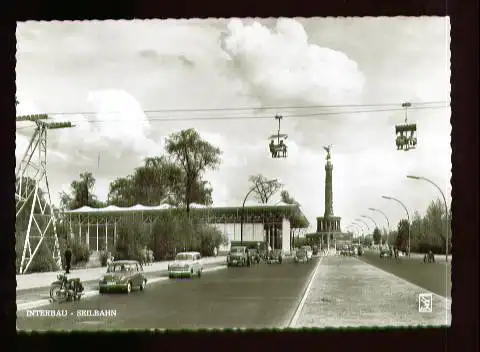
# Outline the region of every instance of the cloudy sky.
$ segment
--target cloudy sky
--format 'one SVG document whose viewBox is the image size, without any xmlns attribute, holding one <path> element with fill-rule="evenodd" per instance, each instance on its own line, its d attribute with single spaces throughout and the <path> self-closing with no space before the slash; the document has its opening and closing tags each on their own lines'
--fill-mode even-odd
<svg viewBox="0 0 480 352">
<path fill-rule="evenodd" d="M 342 218 L 343 227 L 362 214 L 372 215 L 382 226 L 384 219 L 366 209 L 374 206 L 387 212 L 392 224 L 405 215 L 399 204 L 382 199 L 382 194 L 400 198 L 412 213 L 416 210 L 423 213 L 431 200 L 439 196 L 438 191 L 427 183 L 407 180 L 406 174 L 424 175 L 439 184 L 450 199 L 451 160 L 449 108 L 450 78 L 449 21 L 444 18 L 359 18 L 180 20 L 65 22 L 24 22 L 17 25 L 17 114 L 49 113 L 52 120 L 72 121 L 76 128 L 49 131 L 48 177 L 54 202 L 58 202 L 58 193 L 69 188 L 70 182 L 87 169 L 97 177 L 96 195 L 105 200 L 109 183 L 117 177 L 131 173 L 145 157 L 162 154 L 165 136 L 192 126 L 206 139 L 223 150 L 221 168 L 204 175 L 214 187 L 214 205 L 238 205 L 248 190 L 248 176 L 257 173 L 280 180 L 301 205 L 315 230 L 315 217 L 324 213 L 325 145 L 332 144 L 334 213 Z M 403 101 L 411 101 L 414 107 L 437 107 L 409 111 L 409 121 L 417 122 L 419 143 L 416 151 L 396 151 L 394 125 L 404 121 L 404 112 L 398 109 Z M 288 133 L 289 158 L 272 160 L 267 147 L 269 135 L 276 132 L 275 113 L 283 114 L 282 132 Z M 23 154 L 33 130 L 32 123 L 17 123 L 17 158 Z"/>
</svg>

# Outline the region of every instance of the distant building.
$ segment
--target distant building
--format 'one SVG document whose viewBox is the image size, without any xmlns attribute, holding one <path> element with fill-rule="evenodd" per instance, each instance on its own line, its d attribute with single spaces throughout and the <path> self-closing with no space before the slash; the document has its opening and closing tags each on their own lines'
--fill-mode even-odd
<svg viewBox="0 0 480 352">
<path fill-rule="evenodd" d="M 286 204 L 270 205 L 247 206 L 243 207 L 243 237 L 242 233 L 242 207 L 214 207 L 192 204 L 190 211 L 196 216 L 201 216 L 207 223 L 216 227 L 228 238 L 228 244 L 218 250 L 228 250 L 232 242 L 236 243 L 251 244 L 262 242 L 268 243 L 271 248 L 291 251 L 293 229 L 308 227 L 308 221 L 298 205 L 290 205 Z M 185 209 L 172 207 L 166 204 L 156 206 L 149 206 L 137 205 L 125 208 L 110 206 L 99 208 L 82 207 L 77 209 L 64 212 L 70 229 L 71 236 L 86 244 L 92 251 L 102 251 L 115 247 L 117 236 L 117 224 L 122 219 L 129 218 L 140 219 L 144 223 L 151 226 L 161 213 L 169 212 L 173 213 L 185 211 Z"/>
</svg>

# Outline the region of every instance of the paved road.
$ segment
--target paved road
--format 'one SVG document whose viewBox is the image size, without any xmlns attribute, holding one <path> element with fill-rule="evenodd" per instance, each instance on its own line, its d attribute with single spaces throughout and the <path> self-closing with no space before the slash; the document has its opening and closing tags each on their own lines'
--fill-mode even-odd
<svg viewBox="0 0 480 352">
<path fill-rule="evenodd" d="M 444 258 L 438 261 L 434 264 L 424 264 L 422 256 L 415 255 L 410 258 L 404 257 L 400 257 L 399 261 L 388 259 L 380 259 L 378 253 L 368 251 L 358 258 L 374 266 L 393 274 L 440 296 L 451 298 L 451 263 L 446 263 Z"/>
<path fill-rule="evenodd" d="M 17 304 L 21 304 L 27 302 L 49 298 L 49 287 L 44 287 L 40 288 L 36 288 L 18 291 L 17 292 L 16 300 Z M 86 291 L 98 290 L 98 280 L 94 280 L 90 281 L 84 281 L 83 283 L 85 292 Z M 168 272 L 167 270 L 162 270 L 157 272 L 146 272 L 145 275 L 148 279 L 159 277 L 163 277 L 167 276 Z M 204 268 L 211 268 L 221 265 L 218 263 L 209 263 L 204 265 Z M 76 275 L 72 275 L 73 278 Z"/>
<path fill-rule="evenodd" d="M 64 309 L 68 312 L 65 317 L 28 317 L 29 311 L 18 312 L 17 325 L 20 330 L 77 330 L 120 329 L 147 329 L 151 328 L 166 329 L 222 328 L 249 328 L 284 327 L 288 325 L 301 299 L 307 282 L 317 262 L 316 258 L 310 262 L 303 264 L 262 264 L 249 268 L 228 268 L 204 274 L 201 278 L 171 280 L 167 280 L 147 286 L 145 291 L 133 292 L 129 295 L 121 294 L 112 294 L 97 296 L 80 301 L 46 306 L 40 309 Z M 102 311 L 116 310 L 116 317 L 77 317 L 78 312 L 97 309 Z"/>
</svg>

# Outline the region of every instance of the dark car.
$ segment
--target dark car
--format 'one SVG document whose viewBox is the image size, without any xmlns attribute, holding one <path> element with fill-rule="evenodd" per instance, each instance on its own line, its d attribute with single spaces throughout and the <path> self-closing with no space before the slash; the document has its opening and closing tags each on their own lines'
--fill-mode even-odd
<svg viewBox="0 0 480 352">
<path fill-rule="evenodd" d="M 281 250 L 273 250 L 269 252 L 267 258 L 267 263 L 270 264 L 281 264 L 282 262 L 282 255 Z"/>
<path fill-rule="evenodd" d="M 302 248 L 300 248 L 296 250 L 294 260 L 295 263 L 306 262 L 308 262 L 308 258 L 306 249 Z"/>
<path fill-rule="evenodd" d="M 382 248 L 380 251 L 380 258 L 388 258 L 393 256 L 393 253 L 391 249 L 389 248 Z"/>
<path fill-rule="evenodd" d="M 135 288 L 139 288 L 140 290 L 144 290 L 146 286 L 147 280 L 143 272 L 143 268 L 138 261 L 130 260 L 118 260 L 120 261 L 115 261 L 107 267 L 107 271 L 99 283 L 99 293 L 104 293 L 110 291 L 123 291 L 129 293 Z"/>
<path fill-rule="evenodd" d="M 248 251 L 246 246 L 234 246 L 236 247 L 231 247 L 229 254 L 227 256 L 227 265 L 228 267 L 233 266 L 246 266 L 249 264 L 248 255 Z"/>
<path fill-rule="evenodd" d="M 256 264 L 260 263 L 261 260 L 259 252 L 257 249 L 248 249 L 248 254 L 250 258 L 250 260 L 252 264 Z"/>
<path fill-rule="evenodd" d="M 363 254 L 363 250 L 364 252 L 363 247 L 359 246 L 358 249 L 358 256 L 362 256 Z"/>
</svg>

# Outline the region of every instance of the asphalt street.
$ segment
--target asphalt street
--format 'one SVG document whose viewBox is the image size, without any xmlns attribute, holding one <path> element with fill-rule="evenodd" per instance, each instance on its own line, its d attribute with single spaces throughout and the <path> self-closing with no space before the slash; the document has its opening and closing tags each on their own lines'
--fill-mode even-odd
<svg viewBox="0 0 480 352">
<path fill-rule="evenodd" d="M 206 273 L 200 278 L 167 280 L 147 285 L 146 291 L 136 291 L 129 294 L 106 294 L 92 297 L 76 302 L 56 303 L 38 309 L 44 310 L 64 310 L 65 316 L 57 317 L 48 317 L 32 316 L 32 311 L 18 311 L 17 325 L 20 330 L 92 330 L 115 329 L 191 329 L 214 328 L 262 328 L 287 327 L 302 298 L 307 283 L 318 259 L 314 258 L 311 262 L 302 264 L 285 263 L 281 264 L 261 264 L 248 268 L 228 268 Z M 115 316 L 98 317 L 90 316 L 78 316 L 87 312 L 96 312 L 115 312 Z"/>
<path fill-rule="evenodd" d="M 17 304 L 27 302 L 43 299 L 49 299 L 49 287 L 50 283 L 46 282 L 47 287 L 29 289 L 25 290 L 17 291 L 16 300 Z M 153 278 L 161 277 L 165 277 L 169 274 L 167 270 L 161 270 L 163 271 L 151 272 L 147 272 L 143 274 L 147 277 L 147 280 Z M 98 290 L 98 280 L 94 280 L 90 281 L 86 281 L 82 282 L 84 286 L 84 290 L 86 291 Z M 204 265 L 204 269 L 216 267 L 220 264 L 217 263 L 210 263 Z"/>
</svg>

